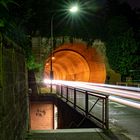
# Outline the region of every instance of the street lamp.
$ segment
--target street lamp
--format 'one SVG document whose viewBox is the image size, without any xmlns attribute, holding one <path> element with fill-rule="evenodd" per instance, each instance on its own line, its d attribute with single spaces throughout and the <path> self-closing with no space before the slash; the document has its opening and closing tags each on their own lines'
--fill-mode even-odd
<svg viewBox="0 0 140 140">
<path fill-rule="evenodd" d="M 52 81 L 54 77 L 53 64 L 53 52 L 54 42 L 53 29 L 53 22 L 54 18 L 57 13 L 56 11 L 52 16 L 51 19 L 51 46 L 50 51 L 51 55 L 50 64 L 50 76 L 51 84 L 50 91 L 52 94 Z M 77 5 L 74 5 L 70 7 L 69 10 L 70 13 L 74 13 L 78 12 L 79 9 Z"/>
<path fill-rule="evenodd" d="M 77 5 L 74 5 L 70 7 L 69 11 L 72 13 L 77 13 L 79 9 Z"/>
<path fill-rule="evenodd" d="M 56 14 L 56 13 L 52 15 L 51 20 L 51 49 L 50 47 L 51 51 L 50 49 L 51 56 L 50 61 L 50 80 L 53 80 L 53 69 L 52 62 L 53 58 L 52 60 L 53 56 L 53 51 L 54 43 L 53 30 L 53 21 L 54 17 Z"/>
<path fill-rule="evenodd" d="M 54 16 L 57 14 L 55 13 L 54 13 L 51 18 L 51 46 L 50 51 L 51 55 L 50 62 L 50 81 L 51 79 L 50 91 L 52 94 L 52 81 L 54 76 L 53 69 L 53 61 L 52 63 L 53 59 L 53 51 L 54 43 L 53 30 L 53 24 Z"/>
</svg>

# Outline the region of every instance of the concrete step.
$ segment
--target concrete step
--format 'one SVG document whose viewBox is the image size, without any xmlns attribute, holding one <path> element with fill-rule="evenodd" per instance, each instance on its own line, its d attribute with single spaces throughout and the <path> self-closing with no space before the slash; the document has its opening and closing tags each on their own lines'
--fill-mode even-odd
<svg viewBox="0 0 140 140">
<path fill-rule="evenodd" d="M 101 129 L 97 128 L 88 128 L 84 129 L 65 129 L 49 130 L 34 130 L 30 131 L 29 136 L 29 140 L 112 140 L 107 136 L 105 135 Z"/>
</svg>

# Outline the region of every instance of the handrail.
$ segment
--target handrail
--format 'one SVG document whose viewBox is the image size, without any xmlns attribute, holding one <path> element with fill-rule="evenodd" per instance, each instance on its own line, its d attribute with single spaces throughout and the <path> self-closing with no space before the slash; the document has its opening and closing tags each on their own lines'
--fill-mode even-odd
<svg viewBox="0 0 140 140">
<path fill-rule="evenodd" d="M 99 93 L 88 90 L 81 89 L 70 86 L 62 85 L 55 85 L 56 87 L 56 92 L 59 97 L 64 101 L 70 105 L 75 109 L 79 111 L 84 113 L 85 117 L 89 118 L 89 119 L 94 121 L 98 126 L 102 128 L 107 129 L 109 128 L 109 119 L 108 102 L 108 96 L 110 96 L 102 93 L 100 95 Z"/>
</svg>

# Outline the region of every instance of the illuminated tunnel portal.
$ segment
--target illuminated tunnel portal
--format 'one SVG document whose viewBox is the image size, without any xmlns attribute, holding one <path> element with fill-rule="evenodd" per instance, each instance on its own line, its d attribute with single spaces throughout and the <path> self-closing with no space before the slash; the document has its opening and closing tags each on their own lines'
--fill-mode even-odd
<svg viewBox="0 0 140 140">
<path fill-rule="evenodd" d="M 91 48 L 87 47 L 84 43 L 72 43 L 74 44 L 69 43 L 61 46 L 55 50 L 54 50 L 53 54 L 55 58 L 52 63 L 52 66 L 54 74 L 54 79 L 57 80 L 63 80 L 78 81 L 93 82 L 100 83 L 104 83 L 105 81 L 106 73 L 104 61 L 101 55 L 98 54 L 95 48 Z M 50 72 L 50 59 L 49 57 L 46 61 L 45 68 L 45 77 L 48 78 L 49 78 Z"/>
</svg>

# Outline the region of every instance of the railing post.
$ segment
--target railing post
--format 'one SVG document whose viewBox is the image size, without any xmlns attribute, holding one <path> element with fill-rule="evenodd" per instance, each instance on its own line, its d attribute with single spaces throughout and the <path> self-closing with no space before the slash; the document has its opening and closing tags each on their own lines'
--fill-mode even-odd
<svg viewBox="0 0 140 140">
<path fill-rule="evenodd" d="M 76 89 L 74 87 L 74 108 L 76 108 Z"/>
<path fill-rule="evenodd" d="M 102 117 L 103 125 L 103 129 L 105 126 L 105 99 L 103 97 L 102 102 Z"/>
<path fill-rule="evenodd" d="M 88 114 L 88 94 L 86 90 L 85 95 L 85 111 L 87 117 Z"/>
<path fill-rule="evenodd" d="M 66 102 L 68 102 L 68 86 L 65 88 L 67 88 L 66 91 Z"/>
<path fill-rule="evenodd" d="M 58 93 L 59 91 L 59 87 L 60 86 L 56 85 L 56 94 L 60 94 Z"/>
<path fill-rule="evenodd" d="M 108 100 L 108 96 L 106 96 L 105 103 L 105 120 L 106 128 L 109 129 L 109 113 Z"/>
<path fill-rule="evenodd" d="M 60 87 L 61 94 L 60 92 L 62 98 L 63 96 L 62 84 Z"/>
</svg>

